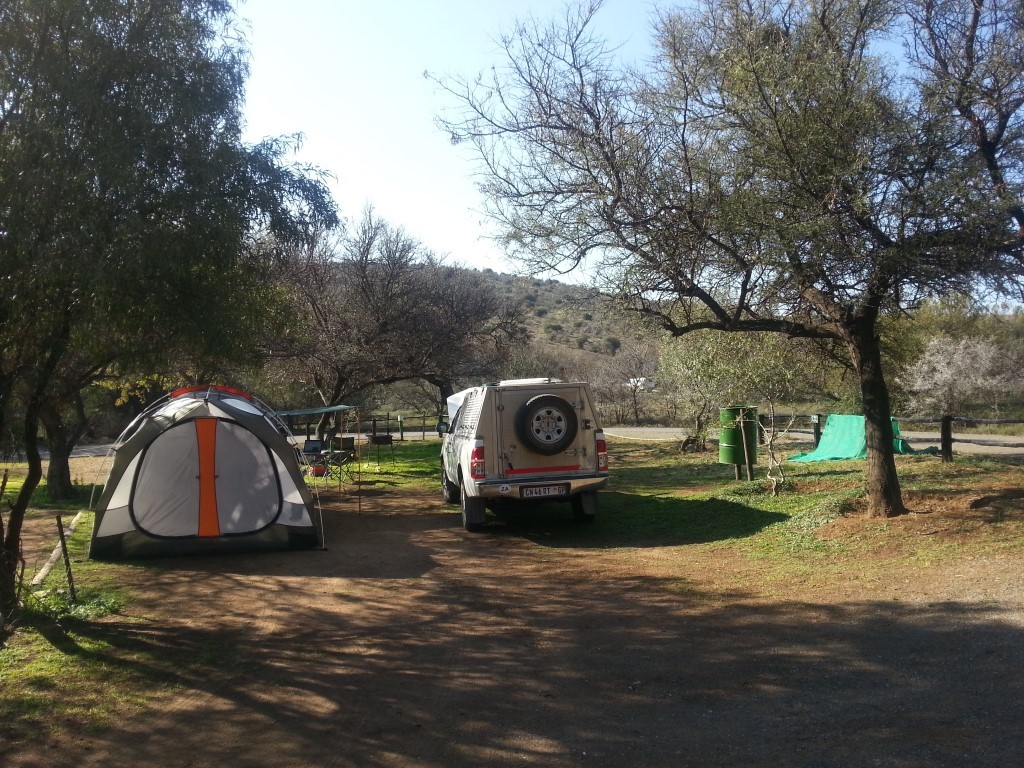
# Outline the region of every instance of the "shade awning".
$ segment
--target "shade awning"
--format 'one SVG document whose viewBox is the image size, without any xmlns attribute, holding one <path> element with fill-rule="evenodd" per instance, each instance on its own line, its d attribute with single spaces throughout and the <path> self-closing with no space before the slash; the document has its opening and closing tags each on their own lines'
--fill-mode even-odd
<svg viewBox="0 0 1024 768">
<path fill-rule="evenodd" d="M 325 414 L 357 409 L 357 406 L 343 405 L 337 405 L 333 406 L 327 406 L 303 409 L 275 411 L 275 415 L 279 417 L 298 416 L 309 416 Z"/>
</svg>

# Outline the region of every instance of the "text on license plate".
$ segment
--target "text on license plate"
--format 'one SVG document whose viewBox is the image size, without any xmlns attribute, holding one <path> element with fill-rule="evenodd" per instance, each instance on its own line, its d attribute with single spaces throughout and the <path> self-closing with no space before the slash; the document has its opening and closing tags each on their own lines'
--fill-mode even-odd
<svg viewBox="0 0 1024 768">
<path fill-rule="evenodd" d="M 566 494 L 566 485 L 553 485 L 551 486 L 543 486 L 525 487 L 521 488 L 520 492 L 521 498 L 538 498 L 556 496 L 561 496 Z"/>
</svg>

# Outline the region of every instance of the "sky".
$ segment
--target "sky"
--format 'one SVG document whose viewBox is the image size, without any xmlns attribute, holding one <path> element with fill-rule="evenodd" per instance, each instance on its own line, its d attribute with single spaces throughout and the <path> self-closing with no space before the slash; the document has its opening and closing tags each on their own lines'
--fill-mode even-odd
<svg viewBox="0 0 1024 768">
<path fill-rule="evenodd" d="M 246 95 L 246 141 L 254 142 L 266 137 L 303 133 L 303 145 L 293 160 L 318 166 L 334 176 L 328 181 L 343 218 L 356 221 L 369 204 L 378 216 L 401 228 L 450 263 L 502 272 L 517 271 L 489 239 L 495 230 L 482 213 L 483 204 L 473 182 L 475 163 L 467 147 L 453 147 L 434 119 L 457 105 L 425 74 L 470 76 L 502 62 L 496 39 L 522 18 L 555 19 L 565 11 L 560 0 L 240 0 L 237 13 L 247 31 L 251 60 Z M 641 61 L 649 57 L 650 19 L 654 6 L 652 0 L 606 0 L 596 19 L 596 30 L 630 60 Z"/>
</svg>

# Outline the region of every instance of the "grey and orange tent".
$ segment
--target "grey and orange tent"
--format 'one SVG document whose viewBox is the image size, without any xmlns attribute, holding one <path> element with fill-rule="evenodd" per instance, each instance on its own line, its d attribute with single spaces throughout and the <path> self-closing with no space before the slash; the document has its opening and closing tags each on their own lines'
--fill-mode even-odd
<svg viewBox="0 0 1024 768">
<path fill-rule="evenodd" d="M 227 387 L 203 386 L 177 390 L 139 415 L 117 441 L 112 466 L 97 505 L 89 558 L 101 560 L 167 555 L 298 549 L 316 547 L 321 539 L 313 520 L 313 502 L 288 431 L 272 411 L 250 395 Z"/>
</svg>

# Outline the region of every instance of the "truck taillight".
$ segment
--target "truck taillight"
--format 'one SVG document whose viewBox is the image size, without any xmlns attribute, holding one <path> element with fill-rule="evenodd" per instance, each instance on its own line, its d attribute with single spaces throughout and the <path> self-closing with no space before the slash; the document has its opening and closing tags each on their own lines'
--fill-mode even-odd
<svg viewBox="0 0 1024 768">
<path fill-rule="evenodd" d="M 473 479 L 482 479 L 486 476 L 485 465 L 485 453 L 483 445 L 477 445 L 472 450 L 470 458 L 470 474 Z"/>
<path fill-rule="evenodd" d="M 597 469 L 600 471 L 608 471 L 608 460 L 607 445 L 602 433 L 598 433 L 596 440 L 597 462 Z"/>
</svg>

